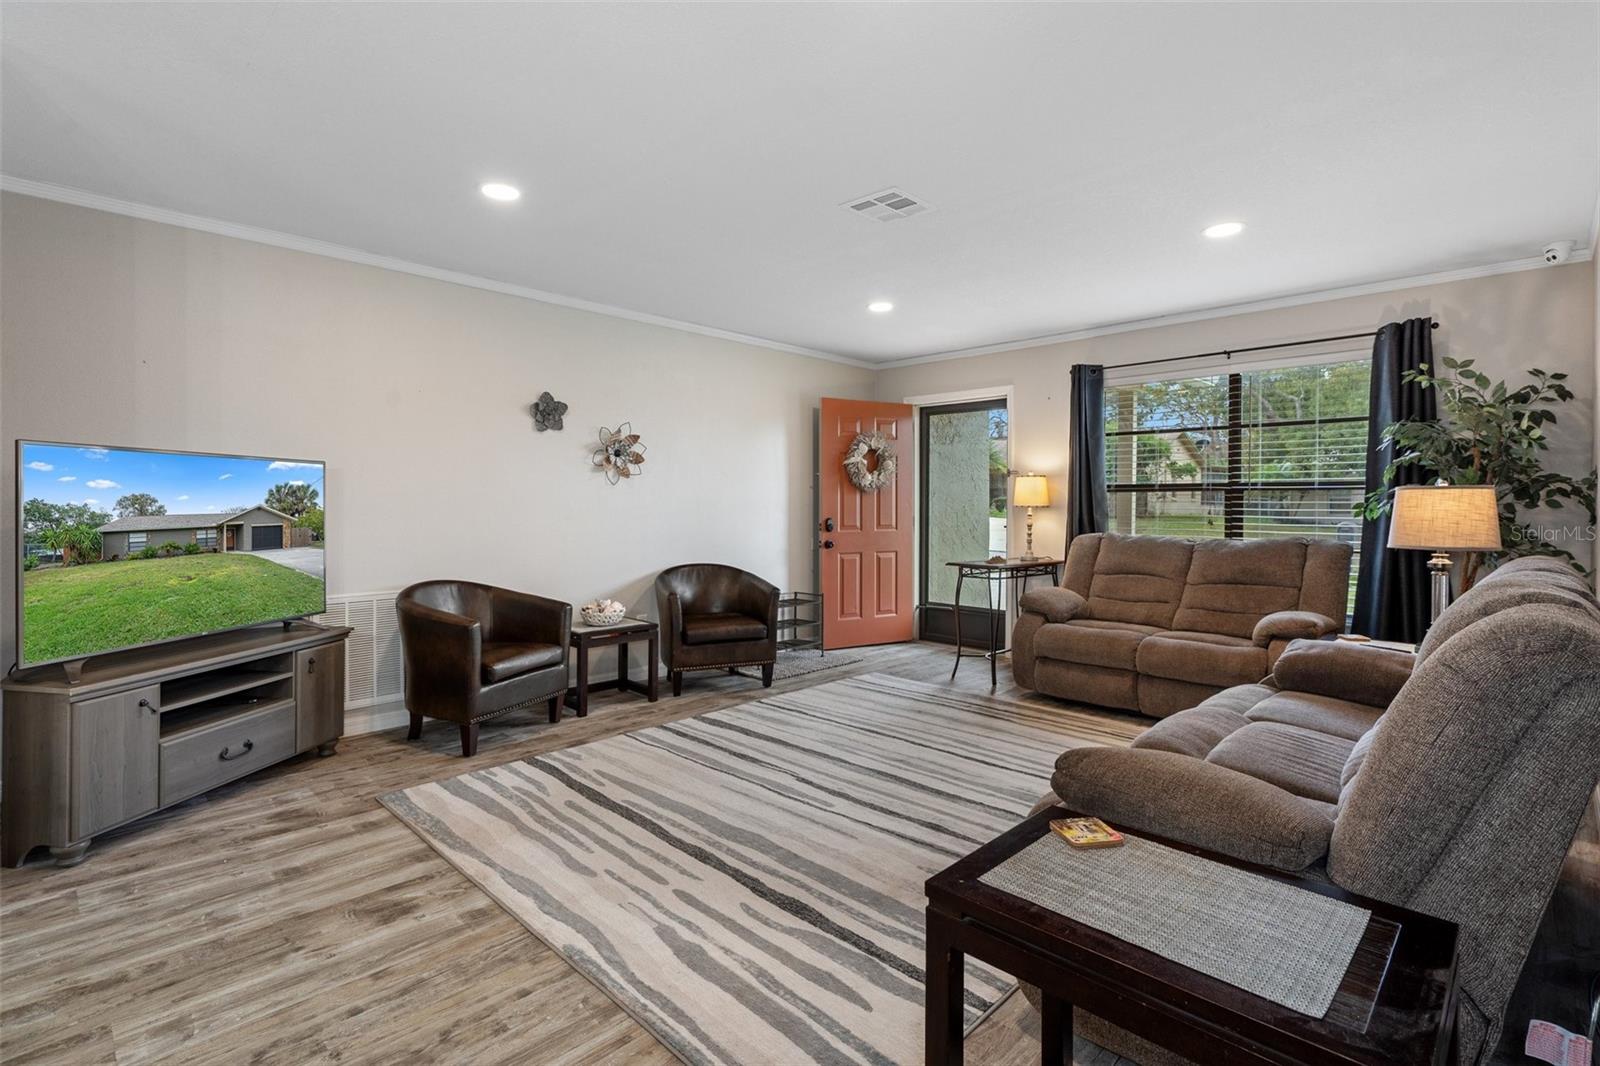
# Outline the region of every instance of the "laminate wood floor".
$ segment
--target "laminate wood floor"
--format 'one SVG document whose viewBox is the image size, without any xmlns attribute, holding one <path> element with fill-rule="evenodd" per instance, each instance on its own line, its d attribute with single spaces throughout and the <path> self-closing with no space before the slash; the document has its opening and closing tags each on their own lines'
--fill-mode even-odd
<svg viewBox="0 0 1600 1066">
<path fill-rule="evenodd" d="M 635 697 L 596 693 L 588 717 L 550 725 L 531 713 L 485 724 L 477 757 L 461 759 L 456 726 L 430 722 L 419 742 L 405 742 L 403 729 L 345 739 L 333 758 L 300 757 L 96 840 L 82 866 L 59 870 L 44 861 L 0 873 L 0 1061 L 7 1063 L 368 1063 L 671 1064 L 677 1061 L 646 1031 L 375 802 L 384 792 L 760 698 L 758 682 L 705 672 L 689 676 L 683 696 L 651 704 Z M 909 644 L 868 650 L 860 663 L 775 683 L 774 691 L 804 687 L 871 670 L 944 683 L 952 665 L 949 647 Z M 969 1040 L 969 1062 L 998 1065 L 1037 1062 L 1037 1023 L 1020 995 L 1011 997 Z M 988 693 L 988 672 L 980 661 L 965 663 L 956 687 Z M 1080 1042 L 1078 1063 L 1113 1066 L 1126 1060 Z M 1049 702 L 1016 689 L 1003 669 L 999 695 Z"/>
<path fill-rule="evenodd" d="M 469 1063 L 670 1065 L 676 1061 L 653 1037 L 375 802 L 383 792 L 746 702 L 763 694 L 752 680 L 709 673 L 690 676 L 682 697 L 649 702 L 608 692 L 594 696 L 589 717 L 551 725 L 528 713 L 485 725 L 478 756 L 462 760 L 455 726 L 430 722 L 420 742 L 405 742 L 403 729 L 346 739 L 333 758 L 300 757 L 97 840 L 84 865 L 62 870 L 38 861 L 23 870 L 0 870 L 0 1063 Z M 1600 909 L 1600 824 L 1592 803 L 1518 992 L 1513 1014 L 1558 1002 L 1575 1011 L 1600 954 L 1592 918 Z M 983 1066 L 1037 1062 L 1037 1020 L 1020 996 L 1013 996 L 968 1039 L 968 1061 Z M 949 677 L 951 649 L 928 643 L 869 649 L 860 663 L 775 683 L 776 692 L 872 670 L 943 684 Z M 1133 1066 L 1109 1052 L 1080 1041 L 1074 1055 L 1079 1066 Z M 964 664 L 956 688 L 988 693 L 988 675 L 980 660 Z M 1016 688 L 1004 663 L 998 694 L 1031 702 L 1055 703 Z"/>
</svg>

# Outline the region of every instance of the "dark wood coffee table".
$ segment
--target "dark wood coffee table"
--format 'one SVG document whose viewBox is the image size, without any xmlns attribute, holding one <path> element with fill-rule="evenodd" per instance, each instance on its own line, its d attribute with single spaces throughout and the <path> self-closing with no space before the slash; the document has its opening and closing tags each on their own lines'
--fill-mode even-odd
<svg viewBox="0 0 1600 1066">
<path fill-rule="evenodd" d="M 1444 1063 L 1454 1061 L 1457 925 L 1349 893 L 1329 884 L 1287 875 L 1148 834 L 1138 836 L 1371 910 L 1373 916 L 1325 1018 L 1310 1017 L 1198 972 L 981 882 L 979 877 L 1049 832 L 1049 820 L 1072 815 L 1059 807 L 1036 815 L 927 881 L 926 1063 L 941 1066 L 962 1063 L 964 955 L 969 954 L 1040 988 L 1043 994 L 1041 1063 L 1070 1064 L 1074 1005 L 1149 1041 L 1201 1063 L 1388 1065 Z"/>
<path fill-rule="evenodd" d="M 608 626 L 592 626 L 575 622 L 571 628 L 570 644 L 576 650 L 577 662 L 576 682 L 567 690 L 565 704 L 574 709 L 579 718 L 588 714 L 588 697 L 590 692 L 613 689 L 645 695 L 649 702 L 656 702 L 659 695 L 659 628 L 656 622 L 644 619 L 624 618 L 621 622 Z M 589 681 L 589 658 L 591 649 L 617 646 L 618 670 L 615 678 L 597 682 Z M 642 684 L 630 678 L 627 644 L 647 640 L 647 683 Z"/>
</svg>

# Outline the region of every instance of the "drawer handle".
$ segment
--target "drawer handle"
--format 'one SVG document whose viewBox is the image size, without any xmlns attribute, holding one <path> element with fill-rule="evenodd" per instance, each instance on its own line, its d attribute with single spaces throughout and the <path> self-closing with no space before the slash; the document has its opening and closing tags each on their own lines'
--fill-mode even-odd
<svg viewBox="0 0 1600 1066">
<path fill-rule="evenodd" d="M 225 747 L 221 752 L 219 756 L 221 760 L 226 761 L 241 757 L 249 753 L 253 748 L 253 740 L 247 739 L 242 742 L 241 750 L 235 752 L 231 752 L 229 747 Z"/>
<path fill-rule="evenodd" d="M 152 714 L 159 714 L 159 708 L 154 705 L 147 699 L 141 698 L 138 703 L 139 707 L 148 708 Z"/>
<path fill-rule="evenodd" d="M 307 674 L 314 674 L 316 663 L 315 657 L 308 657 L 308 665 Z"/>
</svg>

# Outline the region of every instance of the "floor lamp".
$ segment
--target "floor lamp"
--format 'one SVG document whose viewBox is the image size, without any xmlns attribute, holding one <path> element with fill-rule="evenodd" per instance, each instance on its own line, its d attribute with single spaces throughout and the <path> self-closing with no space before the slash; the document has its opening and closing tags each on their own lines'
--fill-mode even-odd
<svg viewBox="0 0 1600 1066">
<path fill-rule="evenodd" d="M 1394 492 L 1392 516 L 1387 547 L 1394 549 L 1425 550 L 1433 553 L 1428 562 L 1431 578 L 1431 621 L 1435 621 L 1451 600 L 1451 552 L 1491 552 L 1502 550 L 1497 496 L 1494 486 L 1453 486 L 1441 481 L 1436 485 L 1398 487 Z"/>
</svg>

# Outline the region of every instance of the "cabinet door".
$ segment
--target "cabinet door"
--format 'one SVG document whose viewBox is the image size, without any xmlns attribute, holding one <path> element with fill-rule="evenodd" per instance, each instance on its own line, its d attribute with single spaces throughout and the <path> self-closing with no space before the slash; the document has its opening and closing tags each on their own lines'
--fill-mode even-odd
<svg viewBox="0 0 1600 1066">
<path fill-rule="evenodd" d="M 344 644 L 340 641 L 297 652 L 295 690 L 297 713 L 296 750 L 301 751 L 337 740 L 344 730 Z"/>
<path fill-rule="evenodd" d="M 160 740 L 159 686 L 151 686 L 113 695 L 77 702 L 72 705 L 72 836 L 75 841 L 149 812 L 157 808 Z"/>
</svg>

